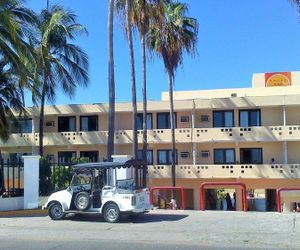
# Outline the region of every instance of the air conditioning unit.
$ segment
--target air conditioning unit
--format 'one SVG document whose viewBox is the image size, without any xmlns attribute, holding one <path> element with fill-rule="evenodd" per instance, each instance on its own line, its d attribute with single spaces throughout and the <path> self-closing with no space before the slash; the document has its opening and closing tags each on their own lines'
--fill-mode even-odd
<svg viewBox="0 0 300 250">
<path fill-rule="evenodd" d="M 189 158 L 190 157 L 190 153 L 188 152 L 181 152 L 180 155 L 181 158 Z"/>
<path fill-rule="evenodd" d="M 180 122 L 189 122 L 189 116 L 181 116 L 180 118 Z"/>
<path fill-rule="evenodd" d="M 201 117 L 200 118 L 202 122 L 209 122 L 209 115 L 201 115 Z"/>
<path fill-rule="evenodd" d="M 201 157 L 205 158 L 209 157 L 210 153 L 209 151 L 201 151 Z"/>
<path fill-rule="evenodd" d="M 47 121 L 46 123 L 46 127 L 54 127 L 54 121 Z"/>
</svg>

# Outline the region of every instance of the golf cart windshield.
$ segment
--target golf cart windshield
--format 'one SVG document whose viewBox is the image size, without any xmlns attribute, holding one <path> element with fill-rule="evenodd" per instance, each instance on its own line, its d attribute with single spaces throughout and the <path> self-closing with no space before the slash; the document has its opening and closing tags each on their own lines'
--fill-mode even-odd
<svg viewBox="0 0 300 250">
<path fill-rule="evenodd" d="M 117 180 L 117 188 L 122 189 L 133 190 L 134 188 L 134 179 L 132 178 L 133 179 Z"/>
</svg>

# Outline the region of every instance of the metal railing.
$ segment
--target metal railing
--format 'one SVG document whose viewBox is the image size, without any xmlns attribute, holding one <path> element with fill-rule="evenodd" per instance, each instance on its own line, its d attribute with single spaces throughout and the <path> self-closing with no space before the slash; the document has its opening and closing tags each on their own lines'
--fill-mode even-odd
<svg viewBox="0 0 300 250">
<path fill-rule="evenodd" d="M 0 195 L 2 198 L 13 197 L 19 197 L 24 195 L 24 165 L 22 159 L 18 159 L 14 161 L 6 160 L 6 161 L 2 159 L 0 162 Z"/>
</svg>

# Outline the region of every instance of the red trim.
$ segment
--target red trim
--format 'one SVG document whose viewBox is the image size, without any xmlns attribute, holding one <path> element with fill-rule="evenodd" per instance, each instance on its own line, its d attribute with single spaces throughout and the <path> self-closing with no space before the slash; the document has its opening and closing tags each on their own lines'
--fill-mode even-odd
<svg viewBox="0 0 300 250">
<path fill-rule="evenodd" d="M 281 209 L 281 197 L 280 195 L 282 191 L 300 191 L 300 188 L 279 188 L 275 191 L 277 191 L 277 212 L 282 212 Z"/>
<path fill-rule="evenodd" d="M 224 187 L 229 186 L 233 186 L 242 188 L 242 195 L 243 211 L 247 212 L 246 211 L 248 210 L 247 206 L 246 193 L 246 186 L 244 183 L 240 182 L 205 182 L 203 183 L 202 183 L 199 190 L 200 192 L 200 210 L 204 211 L 205 209 L 205 189 L 206 189 L 210 186 L 214 187 L 216 186 L 220 186 Z"/>
<path fill-rule="evenodd" d="M 184 188 L 180 186 L 181 187 L 167 186 L 155 186 L 150 188 L 150 202 L 152 206 L 153 204 L 153 194 L 155 190 L 180 190 L 181 192 L 182 204 L 182 208 L 184 211 L 185 207 L 185 195 Z"/>
</svg>

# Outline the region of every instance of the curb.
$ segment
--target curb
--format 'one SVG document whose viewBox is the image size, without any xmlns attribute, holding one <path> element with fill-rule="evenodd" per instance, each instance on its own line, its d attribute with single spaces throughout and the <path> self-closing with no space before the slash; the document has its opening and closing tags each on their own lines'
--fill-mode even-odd
<svg viewBox="0 0 300 250">
<path fill-rule="evenodd" d="M 43 210 L 39 209 L 32 209 L 28 210 L 23 210 L 5 211 L 0 211 L 0 218 L 3 217 L 27 217 L 42 216 L 46 216 L 48 215 L 48 211 L 47 209 Z"/>
</svg>

